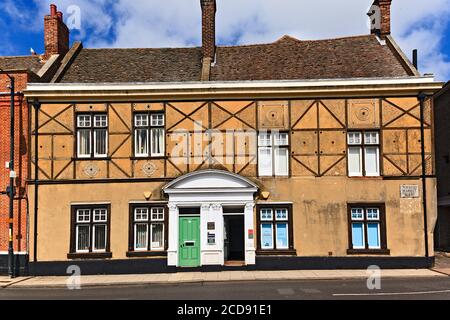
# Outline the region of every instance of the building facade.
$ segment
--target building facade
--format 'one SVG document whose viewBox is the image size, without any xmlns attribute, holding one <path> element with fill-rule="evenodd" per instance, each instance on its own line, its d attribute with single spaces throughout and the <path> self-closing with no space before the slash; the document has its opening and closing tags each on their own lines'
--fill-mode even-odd
<svg viewBox="0 0 450 320">
<path fill-rule="evenodd" d="M 2 166 L 0 173 L 0 273 L 6 273 L 8 269 L 8 249 L 11 236 L 13 241 L 15 273 L 26 272 L 28 259 L 28 210 L 27 181 L 29 173 L 29 105 L 23 93 L 28 83 L 47 82 L 51 80 L 60 65 L 62 59 L 68 50 L 69 42 L 69 32 L 62 20 L 62 14 L 58 12 L 56 6 L 52 5 L 51 9 L 52 13 L 45 18 L 45 53 L 39 55 L 34 53 L 29 56 L 0 56 L 0 121 L 1 125 L 0 130 L 1 143 L 0 148 L 0 162 Z M 9 165 L 5 167 L 5 163 L 10 163 L 11 111 L 11 81 L 10 77 L 14 79 L 14 167 L 10 170 Z M 13 218 L 13 231 L 10 237 L 9 227 L 9 210 L 10 204 L 8 192 L 10 181 L 10 171 L 14 171 L 15 173 L 14 183 Z M 65 44 L 65 48 L 52 45 L 59 34 L 60 44 Z"/>
<path fill-rule="evenodd" d="M 372 35 L 313 41 L 303 41 L 287 36 L 273 43 L 247 46 L 220 47 L 215 44 L 216 1 L 202 0 L 203 26 L 203 47 L 197 48 L 161 49 L 86 49 L 79 43 L 73 45 L 51 83 L 29 83 L 25 97 L 34 104 L 30 112 L 30 154 L 32 161 L 29 179 L 30 214 L 30 268 L 33 274 L 64 274 L 69 265 L 79 265 L 83 273 L 106 273 L 178 271 L 188 267 L 209 269 L 236 268 L 257 269 L 360 268 L 375 264 L 385 267 L 427 267 L 433 262 L 433 233 L 437 215 L 436 180 L 434 175 L 433 116 L 432 95 L 443 86 L 429 76 L 421 76 L 390 37 L 390 1 L 376 1 L 369 15 L 373 21 Z"/>
<path fill-rule="evenodd" d="M 450 251 L 450 179 L 449 174 L 450 158 L 450 145 L 448 139 L 450 132 L 448 125 L 449 121 L 450 95 L 450 83 L 448 83 L 434 96 L 435 112 L 436 157 L 438 185 L 438 218 L 435 235 L 435 249 L 446 252 Z"/>
</svg>

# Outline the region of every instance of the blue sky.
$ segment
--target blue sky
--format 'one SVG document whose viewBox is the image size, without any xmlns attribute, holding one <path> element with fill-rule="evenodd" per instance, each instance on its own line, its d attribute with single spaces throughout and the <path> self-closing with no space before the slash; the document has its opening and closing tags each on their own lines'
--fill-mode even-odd
<svg viewBox="0 0 450 320">
<path fill-rule="evenodd" d="M 49 3 L 55 3 L 64 14 L 65 20 L 72 25 L 71 40 L 82 41 L 85 47 L 178 47 L 199 45 L 201 41 L 201 14 L 199 0 L 28 0 L 0 0 L 0 55 L 28 55 L 31 47 L 38 53 L 43 53 L 43 16 L 49 12 Z M 273 42 L 285 34 L 291 35 L 301 39 L 320 39 L 365 34 L 369 33 L 367 11 L 373 0 L 314 0 L 217 0 L 218 5 L 217 20 L 217 31 L 218 41 L 220 45 L 263 43 Z M 409 57 L 413 48 L 419 49 L 420 72 L 425 73 L 434 73 L 438 80 L 446 81 L 450 79 L 450 0 L 393 0 L 392 11 L 392 24 L 393 36 Z"/>
</svg>

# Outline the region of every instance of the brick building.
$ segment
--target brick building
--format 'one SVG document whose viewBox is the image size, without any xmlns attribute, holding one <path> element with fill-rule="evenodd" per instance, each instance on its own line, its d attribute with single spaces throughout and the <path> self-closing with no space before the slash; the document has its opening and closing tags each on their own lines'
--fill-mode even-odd
<svg viewBox="0 0 450 320">
<path fill-rule="evenodd" d="M 435 112 L 436 160 L 436 167 L 438 183 L 438 218 L 435 235 L 435 249 L 443 251 L 450 252 L 450 139 L 449 141 L 450 133 L 450 81 L 434 96 Z"/>
<path fill-rule="evenodd" d="M 41 55 L 21 56 L 0 56 L 0 155 L 0 189 L 2 193 L 0 197 L 0 273 L 8 271 L 9 215 L 9 197 L 5 194 L 9 183 L 9 169 L 5 169 L 5 163 L 10 161 L 10 104 L 11 100 L 10 91 L 10 80 L 6 73 L 15 79 L 15 119 L 14 170 L 17 175 L 15 182 L 16 193 L 14 201 L 14 232 L 13 236 L 16 270 L 26 268 L 28 256 L 28 212 L 27 181 L 30 166 L 29 159 L 29 105 L 23 94 L 28 83 L 32 83 L 50 81 L 59 67 L 64 56 L 68 52 L 69 42 L 69 32 L 62 20 L 62 13 L 57 11 L 56 6 L 52 5 L 50 15 L 46 16 L 44 24 L 45 30 L 45 53 Z"/>
</svg>

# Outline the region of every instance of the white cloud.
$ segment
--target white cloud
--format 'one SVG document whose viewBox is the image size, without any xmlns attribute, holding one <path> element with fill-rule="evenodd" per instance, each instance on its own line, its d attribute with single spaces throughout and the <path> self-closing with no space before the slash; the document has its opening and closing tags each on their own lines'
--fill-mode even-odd
<svg viewBox="0 0 450 320">
<path fill-rule="evenodd" d="M 271 42 L 287 34 L 303 39 L 317 39 L 348 36 L 369 33 L 366 12 L 373 0 L 341 0 L 337 1 L 323 0 L 308 1 L 304 0 L 217 0 L 218 5 L 217 20 L 217 35 L 220 44 L 236 43 L 241 44 Z M 80 33 L 87 47 L 166 47 L 199 45 L 201 40 L 201 19 L 200 0 L 119 0 L 115 1 L 101 0 L 60 0 L 55 2 L 64 10 L 70 5 L 75 4 L 80 6 L 82 15 L 82 27 L 90 32 Z M 444 27 L 450 20 L 450 9 L 449 0 L 394 0 L 392 8 L 392 27 L 393 35 L 409 57 L 413 48 L 419 49 L 420 65 L 421 72 L 433 72 L 441 79 L 450 79 L 450 57 L 445 56 L 440 48 L 445 40 Z M 40 7 L 41 16 L 48 11 L 51 0 L 34 0 Z"/>
</svg>

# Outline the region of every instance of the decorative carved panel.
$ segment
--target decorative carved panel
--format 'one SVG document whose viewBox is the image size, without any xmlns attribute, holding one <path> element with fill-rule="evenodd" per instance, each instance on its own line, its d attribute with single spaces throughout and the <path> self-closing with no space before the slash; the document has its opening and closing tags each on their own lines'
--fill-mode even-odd
<svg viewBox="0 0 450 320">
<path fill-rule="evenodd" d="M 348 127 L 351 129 L 375 129 L 380 127 L 379 99 L 360 99 L 358 100 L 348 100 Z"/>
<path fill-rule="evenodd" d="M 285 130 L 289 129 L 289 101 L 263 101 L 258 103 L 258 109 L 259 129 L 274 129 Z"/>
</svg>

